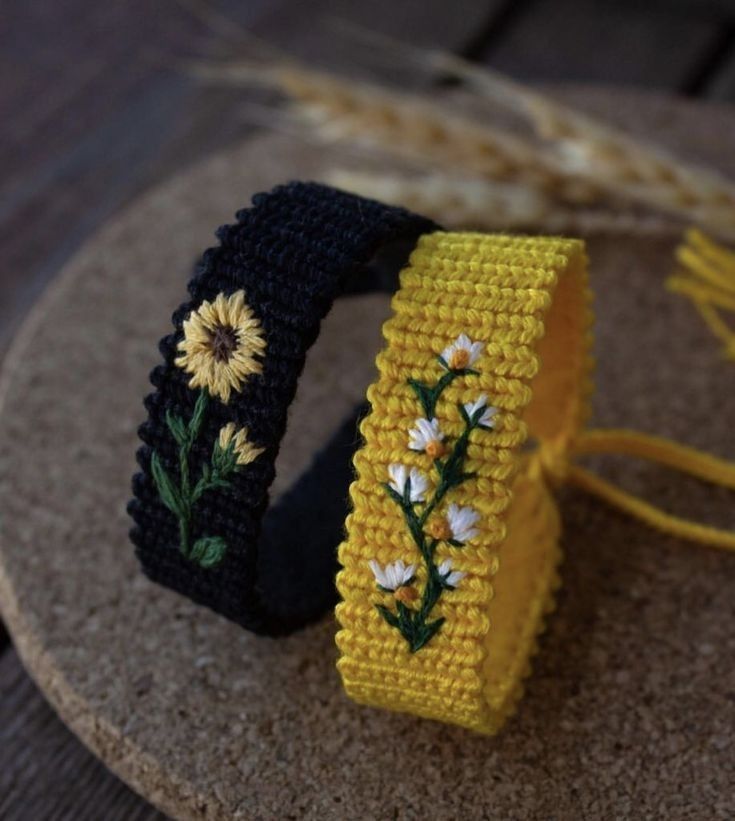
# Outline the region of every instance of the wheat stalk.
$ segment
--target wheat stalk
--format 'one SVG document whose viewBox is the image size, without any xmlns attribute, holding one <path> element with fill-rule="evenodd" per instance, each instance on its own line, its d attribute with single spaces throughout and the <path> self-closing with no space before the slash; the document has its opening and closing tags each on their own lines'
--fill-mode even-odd
<svg viewBox="0 0 735 821">
<path fill-rule="evenodd" d="M 684 162 L 663 148 L 633 137 L 577 111 L 489 69 L 479 67 L 447 53 L 414 51 L 437 73 L 449 73 L 465 81 L 476 93 L 525 117 L 541 138 L 549 144 L 546 149 L 550 165 L 561 173 L 583 179 L 617 196 L 708 226 L 710 230 L 731 238 L 735 237 L 735 184 L 713 170 Z"/>
<path fill-rule="evenodd" d="M 521 116 L 544 142 L 547 166 L 565 176 L 583 180 L 611 195 L 663 211 L 678 218 L 707 225 L 712 231 L 731 238 L 735 237 L 735 184 L 724 176 L 708 168 L 686 163 L 661 147 L 646 142 L 584 114 L 500 73 L 446 52 L 418 48 L 343 21 L 336 21 L 337 27 L 357 41 L 390 55 L 396 60 L 419 68 L 427 79 L 449 78 L 459 79 L 479 98 Z"/>
<path fill-rule="evenodd" d="M 355 144 L 380 150 L 388 155 L 424 166 L 428 164 L 482 179 L 511 180 L 574 202 L 589 201 L 595 198 L 591 185 L 586 187 L 549 167 L 535 145 L 513 133 L 483 126 L 453 110 L 449 105 L 429 101 L 417 95 L 396 92 L 377 86 L 291 66 L 256 67 L 250 64 L 231 64 L 218 66 L 207 64 L 195 67 L 199 76 L 221 82 L 256 83 L 280 89 L 295 102 L 297 112 L 325 141 Z"/>
<path fill-rule="evenodd" d="M 335 169 L 327 175 L 327 181 L 334 186 L 386 202 L 403 206 L 427 215 L 449 229 L 470 229 L 490 231 L 539 230 L 549 233 L 578 233 L 588 236 L 595 234 L 622 234 L 642 236 L 674 236 L 680 234 L 681 226 L 654 215 L 643 215 L 606 209 L 577 209 L 561 206 L 552 198 L 525 186 L 508 183 L 494 183 L 439 174 L 408 176 L 395 173 L 383 174 L 347 169 Z"/>
<path fill-rule="evenodd" d="M 318 72 L 290 64 L 272 64 L 262 67 L 236 63 L 198 66 L 198 74 L 220 82 L 259 83 L 282 90 L 296 105 L 296 110 L 323 140 L 368 146 L 420 167 L 482 181 L 500 180 L 520 184 L 567 205 L 615 204 L 626 203 L 651 208 L 682 220 L 704 225 L 713 233 L 726 238 L 735 238 L 735 186 L 716 173 L 681 163 L 662 149 L 651 147 L 503 77 L 442 53 L 418 52 L 432 71 L 452 72 L 469 83 L 481 102 L 498 103 L 529 119 L 540 141 L 484 124 L 459 112 L 446 102 Z"/>
</svg>

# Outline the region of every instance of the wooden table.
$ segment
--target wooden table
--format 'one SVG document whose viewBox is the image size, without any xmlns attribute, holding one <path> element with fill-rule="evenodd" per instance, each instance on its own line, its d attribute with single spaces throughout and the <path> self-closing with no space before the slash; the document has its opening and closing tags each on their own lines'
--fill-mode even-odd
<svg viewBox="0 0 735 821">
<path fill-rule="evenodd" d="M 321 1 L 312 3 L 220 0 L 209 7 L 192 0 L 106 4 L 75 0 L 59 3 L 6 0 L 0 20 L 0 95 L 4 123 L 0 138 L 0 355 L 33 301 L 70 255 L 112 213 L 144 189 L 187 164 L 251 133 L 255 127 L 242 108 L 246 96 L 237 90 L 200 87 L 178 67 L 189 57 L 236 55 L 243 50 L 235 21 L 302 56 L 343 61 L 333 28 L 313 22 L 332 14 L 421 45 L 441 46 L 523 78 L 637 85 L 725 101 L 735 97 L 735 17 L 724 0 L 642 3 L 569 0 L 457 1 L 449 4 L 436 0 Z M 25 674 L 6 634 L 0 630 L 0 818 L 139 819 L 160 815 L 104 769 L 61 724 Z"/>
</svg>

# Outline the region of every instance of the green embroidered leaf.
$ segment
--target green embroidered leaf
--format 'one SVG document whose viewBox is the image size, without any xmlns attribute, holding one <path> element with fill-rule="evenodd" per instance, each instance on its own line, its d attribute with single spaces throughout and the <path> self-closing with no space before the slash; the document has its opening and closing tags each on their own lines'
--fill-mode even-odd
<svg viewBox="0 0 735 821">
<path fill-rule="evenodd" d="M 416 652 L 428 643 L 440 629 L 446 618 L 442 617 L 432 622 L 427 623 L 421 626 L 416 632 L 410 645 L 411 652 Z"/>
<path fill-rule="evenodd" d="M 405 638 L 410 641 L 414 631 L 413 613 L 403 602 L 399 601 L 397 603 L 399 629 Z"/>
<path fill-rule="evenodd" d="M 476 478 L 477 474 L 476 472 L 463 472 L 457 475 L 456 481 L 458 484 L 468 480 Z"/>
<path fill-rule="evenodd" d="M 163 467 L 160 461 L 158 454 L 154 451 L 151 455 L 151 473 L 159 493 L 160 498 L 166 507 L 175 515 L 180 518 L 184 517 L 184 504 L 179 491 L 175 486 L 168 474 Z"/>
<path fill-rule="evenodd" d="M 188 426 L 188 434 L 190 443 L 195 441 L 199 434 L 204 418 L 208 403 L 208 394 L 205 390 L 201 390 L 197 398 L 192 416 Z"/>
<path fill-rule="evenodd" d="M 216 471 L 219 467 L 223 458 L 223 451 L 220 445 L 218 440 L 215 440 L 213 447 L 211 458 L 212 469 Z"/>
<path fill-rule="evenodd" d="M 388 483 L 384 483 L 384 486 L 389 496 L 398 504 L 403 508 L 403 497 L 394 490 Z"/>
<path fill-rule="evenodd" d="M 387 623 L 391 626 L 395 628 L 400 628 L 399 620 L 396 615 L 383 605 L 379 604 L 375 606 Z"/>
<path fill-rule="evenodd" d="M 224 449 L 220 446 L 218 441 L 216 441 L 213 449 L 211 461 L 213 474 L 225 476 L 234 471 L 237 466 L 237 457 L 232 442 Z"/>
<path fill-rule="evenodd" d="M 442 576 L 434 560 L 435 550 L 442 541 L 456 548 L 464 548 L 464 543 L 455 539 L 430 539 L 424 531 L 425 524 L 450 490 L 475 476 L 464 469 L 471 432 L 478 427 L 486 427 L 478 422 L 486 410 L 483 406 L 470 415 L 462 404 L 458 404 L 458 411 L 464 423 L 464 431 L 454 442 L 445 459 L 436 458 L 432 460 L 439 479 L 430 498 L 425 499 L 422 507 L 411 501 L 411 480 L 407 480 L 401 494 L 388 484 L 384 485 L 388 494 L 403 510 L 408 529 L 428 571 L 419 606 L 415 609 L 398 600 L 394 611 L 382 605 L 376 605 L 384 620 L 399 631 L 408 644 L 411 652 L 417 652 L 435 636 L 445 621 L 444 617 L 427 621 L 444 590 L 455 589 L 447 583 L 448 573 Z M 438 402 L 446 388 L 459 376 L 474 375 L 480 373 L 472 368 L 452 369 L 441 355 L 437 358 L 444 372 L 433 387 L 410 377 L 407 382 L 416 396 L 427 419 L 433 419 Z"/>
<path fill-rule="evenodd" d="M 202 567 L 208 569 L 212 568 L 218 565 L 223 559 L 227 549 L 227 545 L 221 537 L 217 536 L 203 537 L 197 540 L 192 546 L 189 554 L 189 558 L 197 563 Z"/>
<path fill-rule="evenodd" d="M 200 499 L 203 494 L 208 491 L 217 488 L 222 489 L 226 489 L 230 487 L 230 482 L 217 474 L 213 473 L 211 474 L 207 470 L 207 476 L 202 476 L 195 487 L 191 496 L 192 504 Z"/>
<path fill-rule="evenodd" d="M 170 431 L 178 445 L 183 447 L 187 442 L 187 430 L 182 418 L 171 413 L 169 409 L 166 412 L 166 423 Z"/>
<path fill-rule="evenodd" d="M 417 546 L 423 544 L 424 536 L 421 521 L 417 518 L 412 506 L 410 505 L 404 508 L 404 513 L 409 530 Z"/>
<path fill-rule="evenodd" d="M 402 501 L 402 504 L 406 510 L 412 510 L 411 493 L 411 479 L 410 474 L 406 480 L 404 485 L 404 489 Z"/>
<path fill-rule="evenodd" d="M 475 411 L 471 418 L 470 422 L 473 429 L 479 426 L 479 421 L 486 409 L 486 407 L 482 406 Z"/>
<path fill-rule="evenodd" d="M 436 401 L 435 391 L 417 380 L 409 379 L 408 383 L 415 393 L 421 405 L 427 419 L 433 419 Z"/>
<path fill-rule="evenodd" d="M 460 374 L 460 372 L 450 370 L 441 377 L 434 388 L 432 389 L 437 399 L 443 393 L 444 389 L 454 381 Z"/>
</svg>

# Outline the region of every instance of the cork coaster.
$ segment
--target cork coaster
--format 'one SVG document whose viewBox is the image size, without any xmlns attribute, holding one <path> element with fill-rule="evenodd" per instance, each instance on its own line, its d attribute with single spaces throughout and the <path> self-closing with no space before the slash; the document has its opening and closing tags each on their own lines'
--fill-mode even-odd
<svg viewBox="0 0 735 821">
<path fill-rule="evenodd" d="M 86 244 L 43 298 L 15 342 L 4 371 L 0 425 L 0 606 L 25 664 L 63 719 L 115 772 L 162 810 L 180 818 L 427 818 L 732 817 L 735 807 L 733 632 L 735 557 L 665 538 L 576 491 L 559 496 L 565 527 L 564 585 L 517 716 L 495 740 L 431 722 L 354 706 L 342 693 L 336 671 L 333 618 L 283 640 L 259 639 L 143 578 L 134 559 L 125 511 L 147 376 L 197 253 L 212 242 L 212 232 L 256 191 L 289 178 L 319 179 L 335 155 L 284 137 L 267 136 L 216 156 L 139 199 Z M 596 238 L 590 245 L 598 324 L 596 422 L 657 432 L 734 459 L 733 414 L 735 365 L 725 362 L 691 306 L 662 288 L 672 263 L 672 239 L 616 237 Z M 370 381 L 386 299 L 360 297 L 336 307 L 311 355 L 283 452 L 278 490 L 287 485 Z M 646 95 L 588 89 L 569 92 L 570 100 L 735 173 L 731 142 L 735 112 Z M 655 468 L 613 459 L 594 466 L 609 478 L 682 515 L 735 528 L 732 496 Z"/>
</svg>

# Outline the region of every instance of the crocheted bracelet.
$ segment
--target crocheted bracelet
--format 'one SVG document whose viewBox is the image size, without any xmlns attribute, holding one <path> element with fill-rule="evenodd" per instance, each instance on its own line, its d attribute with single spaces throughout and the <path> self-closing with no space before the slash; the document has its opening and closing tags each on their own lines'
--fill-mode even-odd
<svg viewBox="0 0 735 821">
<path fill-rule="evenodd" d="M 180 592 L 258 633 L 283 634 L 323 614 L 335 601 L 336 548 L 342 534 L 357 418 L 349 418 L 302 478 L 267 515 L 268 491 L 274 477 L 274 463 L 306 354 L 318 333 L 321 320 L 339 294 L 395 289 L 396 273 L 419 235 L 436 227 L 420 216 L 318 185 L 294 183 L 254 197 L 252 208 L 237 213 L 237 223 L 218 229 L 219 247 L 207 250 L 189 286 L 190 299 L 173 314 L 174 331 L 159 344 L 165 362 L 150 374 L 155 390 L 144 402 L 150 416 L 140 429 L 139 473 L 135 475 L 129 510 L 136 524 L 130 534 L 148 577 Z M 370 263 L 386 247 L 402 260 L 393 270 Z"/>
<path fill-rule="evenodd" d="M 354 509 L 347 519 L 347 536 L 339 551 L 338 588 L 343 600 L 337 607 L 339 668 L 347 692 L 355 701 L 455 723 L 485 733 L 496 732 L 516 705 L 540 628 L 558 583 L 560 520 L 551 487 L 563 481 L 572 482 L 665 532 L 726 549 L 735 549 L 735 534 L 679 519 L 603 481 L 572 462 L 574 454 L 615 451 L 657 461 L 715 483 L 735 489 L 735 466 L 666 440 L 629 431 L 585 430 L 591 390 L 591 315 L 585 250 L 581 241 L 435 232 L 421 237 L 400 277 L 400 288 L 393 301 L 394 315 L 383 328 L 388 347 L 377 358 L 379 378 L 367 391 L 372 410 L 360 425 L 365 444 L 353 459 L 358 476 L 350 491 Z M 534 449 L 523 448 L 529 437 L 537 443 Z"/>
</svg>

